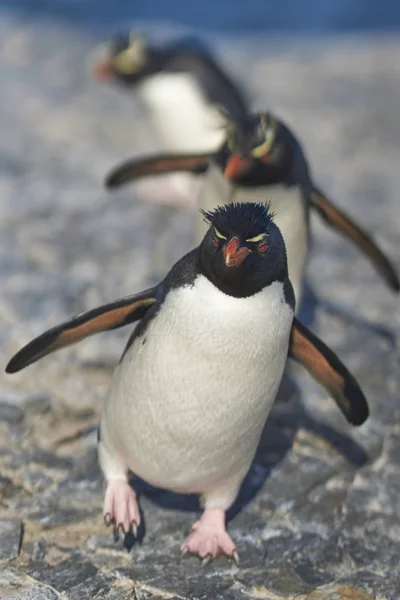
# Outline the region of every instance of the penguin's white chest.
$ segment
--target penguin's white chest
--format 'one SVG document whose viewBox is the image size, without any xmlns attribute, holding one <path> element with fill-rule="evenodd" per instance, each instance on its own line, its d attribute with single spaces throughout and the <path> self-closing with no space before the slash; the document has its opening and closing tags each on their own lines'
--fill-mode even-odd
<svg viewBox="0 0 400 600">
<path fill-rule="evenodd" d="M 139 88 L 139 94 L 149 112 L 157 133 L 164 148 L 172 151 L 205 152 L 213 152 L 222 142 L 224 133 L 220 126 L 220 118 L 216 110 L 207 99 L 195 79 L 188 73 L 161 73 L 150 78 L 141 84 Z"/>
<path fill-rule="evenodd" d="M 276 214 L 274 221 L 280 230 L 285 242 L 287 256 L 289 277 L 293 287 L 298 308 L 300 304 L 303 283 L 304 273 L 307 261 L 309 248 L 309 231 L 306 205 L 301 186 L 295 186 L 289 187 L 282 185 L 276 185 L 272 186 L 268 186 L 266 201 L 270 202 L 272 212 Z"/>
<path fill-rule="evenodd" d="M 309 232 L 306 201 L 303 196 L 304 191 L 300 185 L 289 187 L 281 184 L 250 188 L 234 186 L 227 182 L 219 168 L 212 165 L 200 192 L 199 201 L 199 207 L 205 210 L 209 210 L 228 202 L 270 202 L 272 211 L 275 215 L 274 221 L 280 230 L 285 242 L 288 264 L 289 277 L 293 286 L 298 307 L 300 301 L 303 277 L 308 255 L 309 239 Z M 204 222 L 199 220 L 197 242 L 201 241 L 206 232 L 207 227 Z"/>
<path fill-rule="evenodd" d="M 213 152 L 222 144 L 224 132 L 221 126 L 221 118 L 205 96 L 196 80 L 188 73 L 160 73 L 142 82 L 138 89 L 139 96 L 144 104 L 150 116 L 151 122 L 161 150 L 179 153 L 192 153 Z M 169 176 L 167 181 L 163 180 L 161 192 L 157 188 L 158 182 L 146 183 L 141 185 L 144 195 L 157 198 L 166 194 L 166 189 L 172 189 L 173 193 L 177 195 L 176 203 L 190 204 L 192 197 L 197 197 L 199 186 L 198 179 L 189 174 L 180 173 Z"/>
<path fill-rule="evenodd" d="M 160 309 L 142 336 L 134 341 L 115 372 L 103 416 L 104 425 L 117 451 L 133 472 L 155 485 L 176 491 L 205 493 L 226 478 L 242 478 L 250 466 L 261 432 L 277 391 L 285 365 L 293 313 L 285 301 L 283 284 L 276 282 L 252 297 L 240 299 L 224 295 L 204 277 L 199 276 L 193 284 L 170 291 Z"/>
</svg>

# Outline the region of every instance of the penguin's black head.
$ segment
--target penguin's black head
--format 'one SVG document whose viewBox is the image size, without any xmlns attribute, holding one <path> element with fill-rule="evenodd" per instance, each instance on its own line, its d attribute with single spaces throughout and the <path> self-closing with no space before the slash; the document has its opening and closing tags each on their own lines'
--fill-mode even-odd
<svg viewBox="0 0 400 600">
<path fill-rule="evenodd" d="M 249 115 L 235 122 L 228 120 L 226 124 L 226 141 L 216 157 L 217 162 L 223 170 L 225 178 L 235 183 L 247 185 L 262 185 L 273 183 L 284 182 L 289 174 L 296 142 L 288 129 L 269 112 Z"/>
<path fill-rule="evenodd" d="M 146 42 L 142 37 L 134 33 L 124 35 L 119 35 L 114 38 L 104 46 L 102 48 L 103 57 L 96 61 L 93 67 L 93 76 L 99 80 L 105 80 L 116 79 L 121 82 L 128 85 L 133 85 L 154 71 L 154 63 L 156 60 L 156 53 Z"/>
<path fill-rule="evenodd" d="M 274 281 L 287 281 L 287 266 L 285 246 L 280 231 L 274 223 L 268 206 L 260 203 L 231 203 L 233 204 L 218 207 L 210 212 L 202 211 L 206 221 L 211 225 L 201 244 L 199 251 L 200 269 L 214 284 L 225 293 L 237 297 L 245 297 L 253 295 Z"/>
</svg>

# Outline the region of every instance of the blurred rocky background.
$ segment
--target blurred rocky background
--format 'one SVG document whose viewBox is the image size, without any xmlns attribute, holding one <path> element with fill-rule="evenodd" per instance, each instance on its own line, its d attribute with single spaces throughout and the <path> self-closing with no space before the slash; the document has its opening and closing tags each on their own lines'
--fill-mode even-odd
<svg viewBox="0 0 400 600">
<path fill-rule="evenodd" d="M 32 337 L 73 314 L 147 287 L 157 266 L 151 263 L 153 234 L 164 214 L 156 206 L 140 204 L 133 186 L 111 196 L 101 188 L 106 170 L 124 157 L 155 148 L 151 130 L 134 93 L 93 82 L 87 65 L 93 48 L 114 33 L 137 26 L 155 41 L 195 32 L 207 40 L 224 66 L 242 83 L 257 107 L 272 107 L 300 136 L 309 157 L 316 182 L 373 234 L 400 269 L 400 116 L 400 5 L 395 1 L 361 0 L 253 1 L 154 2 L 46 0 L 0 0 L 0 350 L 2 370 L 0 377 L 0 599 L 197 599 L 397 600 L 400 596 L 400 440 L 399 299 L 386 290 L 363 257 L 314 219 L 314 253 L 307 272 L 312 293 L 304 311 L 314 330 L 339 353 L 361 382 L 370 403 L 372 418 L 359 430 L 349 428 L 325 393 L 303 374 L 298 375 L 299 390 L 277 404 L 267 424 L 257 460 L 243 491 L 238 512 L 229 524 L 241 556 L 240 568 L 221 558 L 203 570 L 196 559 L 179 560 L 179 547 L 193 520 L 194 499 L 176 499 L 159 491 L 145 489 L 141 501 L 147 527 L 129 554 L 103 525 L 101 514 L 103 484 L 96 457 L 96 423 L 112 370 L 130 331 L 105 333 L 53 356 L 12 377 L 2 371 L 9 357 Z M 176 257 L 188 249 L 193 212 L 175 209 L 165 228 L 166 246 Z"/>
</svg>

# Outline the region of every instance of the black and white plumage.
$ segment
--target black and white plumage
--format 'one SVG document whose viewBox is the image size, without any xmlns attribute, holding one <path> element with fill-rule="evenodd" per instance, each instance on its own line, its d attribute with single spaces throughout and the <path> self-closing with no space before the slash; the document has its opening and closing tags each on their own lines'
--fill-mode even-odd
<svg viewBox="0 0 400 600">
<path fill-rule="evenodd" d="M 324 193 L 313 185 L 309 167 L 300 143 L 286 125 L 269 112 L 243 116 L 240 120 L 227 122 L 225 141 L 217 152 L 212 154 L 164 155 L 128 161 L 112 171 L 106 179 L 106 187 L 113 188 L 145 176 L 184 171 L 205 175 L 198 202 L 200 208 L 208 210 L 220 203 L 231 202 L 269 202 L 275 214 L 275 221 L 281 231 L 285 241 L 288 259 L 289 274 L 299 306 L 305 268 L 310 248 L 309 222 L 311 209 L 315 209 L 325 222 L 355 244 L 369 259 L 387 285 L 397 293 L 400 289 L 398 275 L 390 262 L 371 237 L 365 232 L 346 214 L 329 200 Z M 198 218 L 197 241 L 204 235 L 204 224 Z"/>
<path fill-rule="evenodd" d="M 186 37 L 161 45 L 153 45 L 134 32 L 128 35 L 119 35 L 112 39 L 103 49 L 104 56 L 96 62 L 93 68 L 93 75 L 99 79 L 112 79 L 141 93 L 145 85 L 159 79 L 174 85 L 173 79 L 176 75 L 176 82 L 183 81 L 182 75 L 199 87 L 197 93 L 202 95 L 202 100 L 207 106 L 214 105 L 222 107 L 237 120 L 248 111 L 248 102 L 245 96 L 238 86 L 217 62 L 209 49 L 198 39 L 191 37 Z M 181 88 L 176 88 L 177 92 L 181 91 L 184 97 L 181 101 L 183 111 L 191 109 L 184 106 L 185 94 L 182 90 L 185 84 L 181 83 Z M 163 95 L 159 93 L 154 93 L 155 98 L 147 102 L 150 110 L 153 102 L 162 102 L 155 97 Z M 168 107 L 163 107 L 159 110 L 168 110 Z M 193 138 L 189 143 L 196 144 Z"/>
<path fill-rule="evenodd" d="M 78 316 L 39 336 L 13 357 L 7 367 L 9 373 L 15 372 L 51 352 L 99 331 L 118 327 L 142 319 L 131 337 L 113 376 L 101 417 L 100 462 L 107 481 L 104 509 L 106 524 L 113 522 L 126 532 L 140 524 L 140 514 L 134 490 L 128 485 L 128 470 L 154 485 L 180 493 L 201 494 L 205 511 L 181 549 L 204 558 L 225 554 L 237 559 L 235 546 L 225 529 L 225 512 L 233 502 L 254 456 L 262 430 L 279 386 L 288 355 L 301 363 L 327 389 L 351 424 L 360 425 L 368 417 L 368 406 L 358 384 L 333 352 L 294 318 L 294 295 L 288 276 L 284 241 L 265 204 L 233 204 L 204 214 L 210 227 L 200 245 L 176 263 L 162 283 L 147 291 Z"/>
<path fill-rule="evenodd" d="M 216 107 L 221 107 L 238 119 L 247 112 L 247 100 L 238 86 L 218 63 L 208 48 L 196 38 L 186 37 L 161 45 L 152 44 L 133 31 L 128 35 L 117 35 L 103 46 L 102 57 L 95 62 L 93 72 L 96 79 L 113 81 L 133 90 L 149 116 L 155 140 L 160 150 L 174 152 L 213 152 L 222 144 L 224 134 L 220 114 Z M 174 192 L 167 195 L 175 203 L 185 203 L 198 192 L 198 182 L 186 173 L 170 178 L 161 194 L 155 185 L 141 188 L 141 195 L 147 200 L 163 202 L 166 186 Z"/>
</svg>

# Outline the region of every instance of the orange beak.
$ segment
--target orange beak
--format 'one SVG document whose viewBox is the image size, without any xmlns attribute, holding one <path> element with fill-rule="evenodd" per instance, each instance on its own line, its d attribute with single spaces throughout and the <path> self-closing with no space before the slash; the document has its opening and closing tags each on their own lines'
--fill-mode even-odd
<svg viewBox="0 0 400 600">
<path fill-rule="evenodd" d="M 237 179 L 241 176 L 246 174 L 249 170 L 251 166 L 251 160 L 241 156 L 240 154 L 233 154 L 229 159 L 226 165 L 224 173 L 225 178 L 229 180 L 233 180 Z"/>
<path fill-rule="evenodd" d="M 115 71 L 113 65 L 111 61 L 104 58 L 95 64 L 92 70 L 92 74 L 95 79 L 102 81 L 112 79 L 115 75 Z"/>
<path fill-rule="evenodd" d="M 225 261 L 226 267 L 235 267 L 241 264 L 251 251 L 246 247 L 239 247 L 239 241 L 237 237 L 233 237 L 223 248 L 223 253 Z"/>
</svg>

